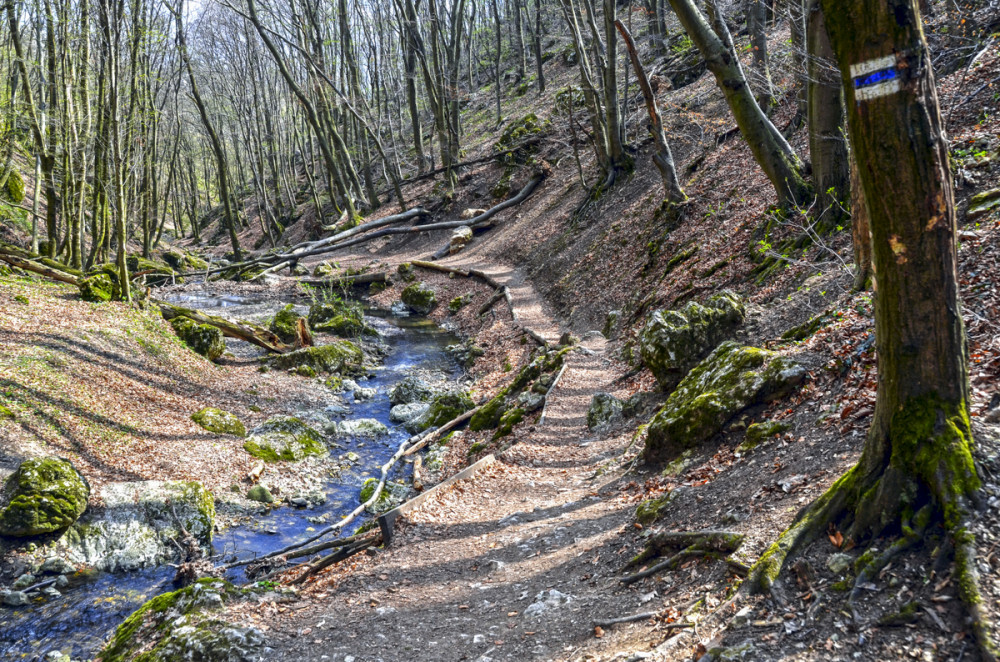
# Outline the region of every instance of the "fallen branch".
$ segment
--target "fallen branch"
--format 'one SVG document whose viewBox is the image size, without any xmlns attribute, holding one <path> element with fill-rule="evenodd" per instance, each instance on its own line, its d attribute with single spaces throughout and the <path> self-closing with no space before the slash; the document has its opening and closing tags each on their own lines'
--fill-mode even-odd
<svg viewBox="0 0 1000 662">
<path fill-rule="evenodd" d="M 321 570 L 346 559 L 372 546 L 381 542 L 382 538 L 380 534 L 375 535 L 361 540 L 351 545 L 344 547 L 333 553 L 307 566 L 304 572 L 291 582 L 292 585 L 302 584 L 310 577 Z"/>
<path fill-rule="evenodd" d="M 334 287 L 338 288 L 371 283 L 382 283 L 387 282 L 388 278 L 387 274 L 383 272 L 363 274 L 333 278 L 299 278 L 300 283 L 313 286 Z"/>
<path fill-rule="evenodd" d="M 625 616 L 601 621 L 595 621 L 593 626 L 605 628 L 615 625 L 640 621 L 657 618 L 661 612 L 644 612 L 629 616 Z M 660 625 L 669 629 L 679 629 L 683 628 L 694 627 L 695 624 L 691 622 L 677 622 L 673 623 L 666 623 Z"/>
<path fill-rule="evenodd" d="M 455 227 L 467 226 L 473 229 L 484 227 L 490 223 L 490 219 L 500 212 L 508 208 L 519 204 L 531 196 L 539 184 L 543 181 L 546 176 L 544 172 L 538 172 L 532 177 L 516 196 L 510 198 L 487 210 L 483 213 L 469 220 L 460 222 Z M 433 254 L 432 259 L 440 259 L 449 253 L 450 244 Z"/>
<path fill-rule="evenodd" d="M 478 406 L 471 410 L 466 412 L 428 433 L 419 441 L 404 452 L 403 456 L 408 456 L 414 454 L 439 438 L 445 433 L 453 429 L 464 422 L 468 420 L 480 410 L 482 406 Z"/>
<path fill-rule="evenodd" d="M 78 286 L 81 280 L 73 275 L 26 259 L 5 253 L 0 253 L 0 260 L 20 269 L 33 272 L 45 276 L 50 279 Z"/>
<path fill-rule="evenodd" d="M 164 318 L 168 321 L 177 317 L 186 317 L 200 324 L 205 324 L 218 328 L 224 335 L 246 341 L 263 348 L 273 353 L 284 354 L 295 348 L 282 342 L 275 334 L 264 328 L 244 322 L 233 322 L 220 317 L 209 315 L 196 310 L 181 307 L 158 300 L 152 302 L 158 305 Z"/>
</svg>

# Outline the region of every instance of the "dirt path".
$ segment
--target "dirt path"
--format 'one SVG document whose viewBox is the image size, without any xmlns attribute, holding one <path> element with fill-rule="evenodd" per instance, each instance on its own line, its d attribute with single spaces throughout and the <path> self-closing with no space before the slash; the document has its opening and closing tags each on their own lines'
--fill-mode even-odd
<svg viewBox="0 0 1000 662">
<path fill-rule="evenodd" d="M 570 354 L 565 374 L 551 394 L 544 423 L 498 457 L 498 462 L 469 480 L 455 485 L 407 516 L 391 546 L 323 588 L 314 588 L 294 616 L 272 620 L 272 644 L 290 660 L 340 660 L 571 659 L 580 655 L 580 650 L 613 642 L 593 638 L 593 621 L 641 611 L 639 594 L 615 591 L 624 548 L 619 537 L 633 503 L 613 497 L 618 492 L 609 488 L 619 473 L 598 471 L 622 452 L 621 440 L 594 438 L 586 428 L 586 414 L 593 392 L 608 389 L 612 378 L 601 337 L 592 337 Z M 484 270 L 510 287 L 519 321 L 549 340 L 557 340 L 559 330 L 519 271 L 493 267 Z M 454 260 L 449 266 L 484 268 Z"/>
</svg>

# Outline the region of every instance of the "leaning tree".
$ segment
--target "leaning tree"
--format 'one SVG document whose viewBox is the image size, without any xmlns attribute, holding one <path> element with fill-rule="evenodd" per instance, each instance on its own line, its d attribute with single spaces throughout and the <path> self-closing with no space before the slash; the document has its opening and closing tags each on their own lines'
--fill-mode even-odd
<svg viewBox="0 0 1000 662">
<path fill-rule="evenodd" d="M 956 585 L 968 610 L 984 659 L 997 660 L 991 625 L 982 609 L 971 522 L 980 484 L 972 453 L 966 343 L 958 295 L 955 212 L 947 149 L 927 44 L 921 26 L 917 0 L 821 0 L 832 46 L 839 64 L 847 97 L 849 134 L 868 211 L 877 284 L 875 325 L 880 377 L 873 421 L 859 462 L 805 511 L 756 563 L 748 586 L 774 592 L 788 558 L 834 523 L 857 545 L 881 535 L 899 536 L 884 552 L 863 555 L 855 586 L 866 583 L 897 554 L 919 542 L 929 527 L 941 524 L 953 543 Z"/>
</svg>

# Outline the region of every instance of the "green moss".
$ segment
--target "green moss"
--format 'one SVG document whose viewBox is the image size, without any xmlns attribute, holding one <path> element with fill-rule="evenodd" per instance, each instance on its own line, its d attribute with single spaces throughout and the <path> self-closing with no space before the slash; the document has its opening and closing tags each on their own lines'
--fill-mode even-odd
<svg viewBox="0 0 1000 662">
<path fill-rule="evenodd" d="M 206 407 L 191 415 L 192 420 L 203 428 L 211 432 L 223 434 L 228 434 L 242 437 L 246 435 L 246 430 L 244 425 L 234 414 L 217 408 L 210 407 Z"/>
<path fill-rule="evenodd" d="M 313 378 L 317 376 L 317 372 L 312 366 L 308 365 L 300 365 L 295 369 L 295 373 L 300 376 L 309 378 Z"/>
<path fill-rule="evenodd" d="M 523 420 L 525 413 L 525 409 L 518 407 L 509 410 L 502 415 L 493 438 L 495 440 L 511 434 L 515 426 Z"/>
<path fill-rule="evenodd" d="M 12 168 L 9 173 L 4 192 L 4 198 L 15 205 L 23 204 L 25 192 L 25 182 L 17 169 Z"/>
<path fill-rule="evenodd" d="M 226 347 L 223 335 L 220 329 L 210 325 L 198 323 L 186 317 L 174 317 L 170 323 L 178 337 L 193 351 L 212 361 L 218 359 L 225 351 Z"/>
<path fill-rule="evenodd" d="M 292 304 L 287 304 L 284 308 L 275 314 L 269 326 L 270 330 L 274 333 L 284 342 L 290 344 L 294 343 L 298 337 L 298 326 L 299 320 L 305 318 L 296 313 Z"/>
<path fill-rule="evenodd" d="M 770 438 L 778 435 L 791 429 L 790 424 L 774 421 L 766 421 L 758 423 L 754 423 L 747 427 L 743 441 L 736 450 L 737 453 L 745 453 L 751 451 L 764 441 Z"/>
<path fill-rule="evenodd" d="M 698 245 L 694 245 L 684 250 L 680 251 L 671 258 L 667 263 L 665 267 L 665 274 L 669 274 L 678 266 L 692 257 L 698 252 Z"/>
<path fill-rule="evenodd" d="M 380 514 L 391 510 L 404 501 L 408 490 L 405 485 L 388 481 L 373 504 L 369 505 L 366 510 L 373 514 Z M 359 503 L 365 503 L 372 497 L 379 482 L 377 478 L 367 478 L 359 492 Z"/>
<path fill-rule="evenodd" d="M 528 163 L 537 149 L 543 135 L 551 129 L 551 122 L 545 119 L 539 119 L 535 113 L 531 113 L 511 122 L 504 130 L 494 146 L 494 150 L 498 153 L 505 153 L 500 158 L 501 163 L 508 167 Z"/>
<path fill-rule="evenodd" d="M 471 417 L 468 428 L 472 431 L 480 431 L 494 428 L 498 425 L 504 410 L 505 402 L 508 390 L 504 389 L 496 396 L 483 405 L 478 412 Z"/>
<path fill-rule="evenodd" d="M 243 446 L 249 454 L 266 462 L 287 461 L 299 461 L 308 456 L 325 456 L 329 452 L 320 433 L 298 419 L 290 416 L 278 416 L 270 419 L 254 430 Z"/>
<path fill-rule="evenodd" d="M 643 362 L 653 373 L 663 390 L 671 390 L 695 364 L 723 340 L 731 335 L 745 320 L 745 310 L 741 299 L 733 293 L 724 292 L 710 297 L 703 305 L 692 301 L 679 310 L 656 311 L 650 317 L 640 335 L 640 354 Z"/>
<path fill-rule="evenodd" d="M 878 625 L 883 626 L 900 626 L 916 622 L 922 615 L 920 602 L 912 601 L 904 604 L 897 612 L 884 615 L 878 621 Z"/>
<path fill-rule="evenodd" d="M 100 303 L 111 301 L 113 298 L 113 292 L 116 288 L 116 284 L 105 274 L 98 274 L 80 281 L 79 287 L 82 299 L 89 302 Z"/>
<path fill-rule="evenodd" d="M 834 318 L 829 310 L 813 317 L 800 325 L 790 328 L 781 335 L 781 339 L 786 340 L 799 341 L 804 340 L 814 334 L 820 329 L 827 325 Z"/>
<path fill-rule="evenodd" d="M 433 427 L 438 427 L 460 416 L 464 413 L 474 408 L 475 405 L 468 393 L 463 391 L 450 391 L 432 396 L 429 408 L 418 417 L 406 423 L 406 429 L 414 434 Z"/>
<path fill-rule="evenodd" d="M 663 517 L 666 509 L 673 499 L 673 493 L 668 493 L 658 498 L 646 500 L 642 502 L 636 507 L 635 514 L 635 518 L 636 522 L 645 526 L 653 523 Z"/>
<path fill-rule="evenodd" d="M 701 443 L 720 431 L 728 420 L 747 407 L 785 394 L 805 377 L 804 370 L 788 359 L 768 350 L 742 346 L 730 340 L 721 344 L 680 382 L 661 409 L 650 422 L 644 452 L 645 459 L 650 462 L 669 460 L 685 450 Z"/>
<path fill-rule="evenodd" d="M 311 367 L 318 372 L 341 373 L 356 373 L 363 365 L 363 354 L 360 348 L 348 340 L 337 340 L 329 344 L 305 348 L 270 358 L 272 365 L 280 369 L 296 369 L 300 366 L 306 365 Z"/>
<path fill-rule="evenodd" d="M 423 282 L 418 282 L 408 286 L 401 292 L 401 301 L 419 315 L 425 315 L 431 312 L 437 303 L 435 291 Z"/>
<path fill-rule="evenodd" d="M 459 312 L 463 308 L 471 302 L 473 297 L 471 293 L 467 293 L 454 298 L 449 302 L 448 307 L 449 311 L 454 314 Z"/>
<path fill-rule="evenodd" d="M 23 295 L 15 295 L 14 298 L 15 301 L 24 305 L 29 305 L 30 301 L 28 297 Z"/>
<path fill-rule="evenodd" d="M 33 536 L 61 530 L 71 525 L 85 511 L 91 490 L 85 480 L 75 469 L 70 461 L 55 457 L 24 460 L 6 481 L 0 494 L 0 534 L 12 536 Z"/>
</svg>

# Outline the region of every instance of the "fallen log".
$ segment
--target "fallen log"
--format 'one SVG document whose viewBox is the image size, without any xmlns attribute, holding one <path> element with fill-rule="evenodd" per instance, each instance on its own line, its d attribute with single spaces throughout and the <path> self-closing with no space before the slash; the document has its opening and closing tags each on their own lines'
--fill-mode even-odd
<svg viewBox="0 0 1000 662">
<path fill-rule="evenodd" d="M 302 278 L 298 279 L 300 283 L 313 286 L 334 287 L 349 287 L 356 285 L 387 282 L 389 276 L 384 272 L 376 272 L 378 273 L 362 274 L 333 278 Z"/>
<path fill-rule="evenodd" d="M 273 353 L 283 354 L 291 351 L 295 348 L 282 342 L 274 333 L 262 327 L 244 322 L 233 322 L 223 318 L 206 314 L 199 311 L 178 306 L 157 300 L 152 301 L 159 306 L 164 319 L 171 320 L 177 317 L 187 317 L 200 324 L 204 324 L 218 328 L 226 336 L 240 339 L 263 348 Z"/>
<path fill-rule="evenodd" d="M 538 171 L 528 182 L 516 196 L 502 202 L 479 215 L 467 221 L 463 221 L 455 227 L 466 225 L 473 229 L 484 227 L 490 223 L 490 219 L 500 212 L 510 207 L 518 205 L 532 195 L 539 184 L 544 180 L 546 173 Z M 432 255 L 432 260 L 439 259 L 449 254 L 450 250 L 450 243 Z"/>
<path fill-rule="evenodd" d="M 293 585 L 303 584 L 310 577 L 321 570 L 346 559 L 372 546 L 381 542 L 382 538 L 380 534 L 375 535 L 358 541 L 348 546 L 344 547 L 329 555 L 307 566 L 304 572 L 290 582 Z"/>
<path fill-rule="evenodd" d="M 20 269 L 33 272 L 54 280 L 78 286 L 80 282 L 79 278 L 68 273 L 19 257 L 5 253 L 0 253 L 0 260 Z"/>
</svg>

